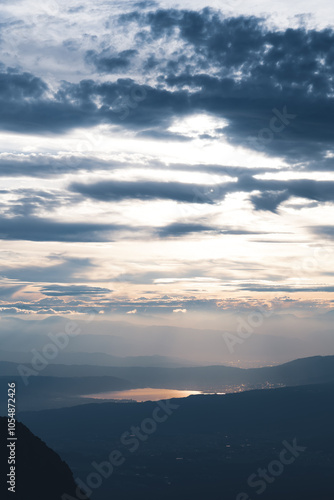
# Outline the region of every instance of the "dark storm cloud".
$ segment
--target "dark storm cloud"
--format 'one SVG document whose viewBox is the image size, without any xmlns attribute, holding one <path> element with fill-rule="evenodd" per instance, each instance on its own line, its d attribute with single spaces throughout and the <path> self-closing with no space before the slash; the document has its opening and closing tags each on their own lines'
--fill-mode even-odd
<svg viewBox="0 0 334 500">
<path fill-rule="evenodd" d="M 83 285 L 51 285 L 53 286 L 44 287 L 40 290 L 44 295 L 56 297 L 69 296 L 82 296 L 86 295 L 90 296 L 103 295 L 108 294 L 112 292 L 112 290 L 105 288 L 95 287 Z"/>
<path fill-rule="evenodd" d="M 91 184 L 73 183 L 69 189 L 84 196 L 102 201 L 120 201 L 124 199 L 137 199 L 144 200 L 167 199 L 179 202 L 189 203 L 212 204 L 218 203 L 224 199 L 227 194 L 239 192 L 249 193 L 256 192 L 250 198 L 256 210 L 267 210 L 275 212 L 280 204 L 292 197 L 303 198 L 319 202 L 334 202 L 334 181 L 292 180 L 287 181 L 269 180 L 263 180 L 244 174 L 239 177 L 237 182 L 231 182 L 213 185 L 204 185 L 173 182 L 143 181 L 101 181 Z M 261 193 L 256 194 L 257 190 Z"/>
<path fill-rule="evenodd" d="M 1 100 L 12 102 L 18 100 L 18 101 L 26 99 L 40 99 L 45 93 L 47 89 L 47 86 L 42 79 L 36 77 L 29 73 L 19 73 L 16 69 L 8 68 L 6 72 L 2 66 L 0 76 L 0 84 Z"/>
<path fill-rule="evenodd" d="M 201 11 L 178 10 L 172 9 L 166 10 L 162 9 L 144 14 L 136 13 L 121 16 L 123 20 L 135 21 L 141 26 L 149 26 L 152 38 L 155 39 L 174 34 L 178 29 L 179 37 L 195 48 L 197 53 L 203 56 L 198 60 L 203 64 L 209 60 L 217 64 L 218 57 L 222 66 L 238 66 L 244 63 L 251 56 L 255 56 L 262 48 L 264 31 L 261 21 L 253 17 L 224 18 L 213 10 L 207 8 Z"/>
<path fill-rule="evenodd" d="M 252 202 L 255 209 L 258 210 L 265 210 L 270 211 L 275 213 L 279 205 L 283 202 L 289 199 L 290 195 L 286 190 L 284 191 L 266 191 L 258 195 L 254 195 L 250 198 Z"/>
<path fill-rule="evenodd" d="M 167 199 L 181 202 L 196 203 L 213 203 L 213 201 L 198 198 L 196 190 L 200 187 L 198 185 L 174 182 L 138 181 L 116 181 L 102 181 L 91 184 L 73 183 L 69 189 L 84 196 L 102 201 L 120 201 L 124 199 L 154 200 L 159 199 Z"/>
<path fill-rule="evenodd" d="M 0 68 L 0 129 L 26 133 L 61 133 L 76 127 L 87 127 L 106 123 L 129 129 L 146 137 L 165 138 L 170 134 L 168 128 L 175 120 L 196 113 L 208 113 L 227 122 L 223 132 L 230 142 L 284 158 L 291 163 L 311 162 L 314 168 L 330 168 L 334 161 L 327 153 L 332 150 L 334 135 L 332 120 L 334 112 L 333 86 L 334 54 L 334 33 L 332 29 L 308 30 L 302 28 L 279 30 L 266 27 L 261 20 L 253 17 L 226 18 L 210 9 L 205 9 L 200 12 L 170 9 L 147 12 L 136 12 L 119 17 L 119 26 L 129 30 L 129 23 L 137 34 L 138 42 L 135 46 L 115 55 L 107 47 L 101 52 L 90 51 L 86 57 L 101 72 L 126 71 L 134 55 L 138 65 L 144 67 L 154 55 L 158 41 L 177 43 L 177 48 L 172 55 L 162 54 L 151 69 L 154 73 L 149 85 L 137 84 L 134 79 L 126 78 L 105 82 L 86 80 L 76 83 L 63 82 L 57 92 L 52 92 L 41 78 L 9 68 Z"/>
<path fill-rule="evenodd" d="M 260 194 L 251 196 L 251 200 L 256 210 L 267 210 L 275 212 L 280 204 L 290 198 L 295 197 L 324 203 L 325 202 L 334 202 L 334 181 L 317 181 L 305 179 L 284 181 L 272 180 L 261 180 L 250 176 L 242 175 L 233 188 L 234 192 L 238 191 L 245 192 L 260 191 Z M 226 189 L 231 192 L 229 188 Z"/>
<path fill-rule="evenodd" d="M 43 177 L 60 176 L 65 173 L 82 171 L 107 170 L 113 170 L 119 168 L 124 168 L 125 164 L 114 160 L 107 161 L 94 157 L 84 156 L 79 153 L 77 155 L 73 154 L 62 155 L 56 156 L 44 154 L 8 154 L 0 156 L 0 177 L 16 177 L 20 176 L 39 177 Z M 89 147 L 88 141 L 78 142 L 78 147 Z"/>
<path fill-rule="evenodd" d="M 178 237 L 182 237 L 192 233 L 206 233 L 235 235 L 252 234 L 267 234 L 262 232 L 250 231 L 241 228 L 221 227 L 217 227 L 212 224 L 204 224 L 197 222 L 175 222 L 171 224 L 157 228 L 153 227 L 142 227 L 126 225 L 73 222 L 60 222 L 56 220 L 38 217 L 21 215 L 12 217 L 2 217 L 0 220 L 0 240 L 21 240 L 43 242 L 104 242 L 113 241 L 134 236 L 146 239 Z M 111 194 L 109 191 L 107 194 L 103 193 L 101 197 L 97 194 L 99 200 L 105 201 L 110 199 Z M 147 195 L 142 192 L 140 192 L 141 199 L 145 200 Z M 181 190 L 178 195 L 179 200 L 184 198 Z M 165 193 L 169 200 L 169 192 Z M 187 196 L 192 192 L 190 191 L 184 195 Z M 12 274 L 8 277 L 15 278 Z"/>
<path fill-rule="evenodd" d="M 234 235 L 261 234 L 267 234 L 262 232 L 245 230 L 241 228 L 221 227 L 217 227 L 212 224 L 205 224 L 197 222 L 175 222 L 171 224 L 157 228 L 153 227 L 140 227 L 112 224 L 107 224 L 71 222 L 60 222 L 55 220 L 29 216 L 19 216 L 17 217 L 2 217 L 0 220 L 0 240 L 52 241 L 63 242 L 100 242 L 117 240 L 130 234 L 138 237 L 138 233 L 142 233 L 140 237 L 144 239 L 151 238 L 159 238 L 182 237 L 194 233 L 205 233 Z M 101 199 L 98 194 L 98 199 L 109 200 L 111 195 L 109 191 L 107 195 L 103 194 Z M 147 196 L 142 192 L 139 196 Z M 12 274 L 6 277 L 15 277 Z M 178 198 L 182 196 L 180 191 Z M 167 191 L 166 196 L 170 199 Z M 144 197 L 142 199 L 148 199 Z"/>
<path fill-rule="evenodd" d="M 334 61 L 334 35 L 331 29 L 319 31 L 301 28 L 273 31 L 266 27 L 261 19 L 250 17 L 225 18 L 220 14 L 210 9 L 201 11 L 171 10 L 160 10 L 150 13 L 130 15 L 129 19 L 134 20 L 141 26 L 149 27 L 152 38 L 161 38 L 169 35 L 173 31 L 178 30 L 178 36 L 194 49 L 194 53 L 198 56 L 195 60 L 196 65 L 207 67 L 207 61 L 211 62 L 215 69 L 220 71 L 221 75 L 232 74 L 231 69 L 241 69 L 241 80 L 263 85 L 257 92 L 273 90 L 276 83 L 287 85 L 287 90 L 297 84 L 303 93 L 326 95 L 333 88 L 329 77 Z M 126 20 L 126 15 L 122 18 Z"/>
<path fill-rule="evenodd" d="M 0 71 L 0 103 L 1 107 L 0 122 L 0 129 L 24 133 L 62 133 L 75 127 L 89 127 L 105 123 L 121 125 L 137 131 L 151 128 L 155 134 L 155 128 L 164 130 L 171 124 L 173 117 L 185 114 L 190 109 L 187 92 L 169 91 L 136 84 L 131 78 L 119 79 L 115 82 L 98 83 L 91 80 L 83 80 L 76 85 L 64 81 L 58 91 L 50 97 L 47 86 L 42 80 L 27 73 L 22 74 L 10 69 Z"/>
<path fill-rule="evenodd" d="M 143 164 L 130 161 L 128 162 L 123 162 L 113 159 L 105 160 L 92 156 L 80 154 L 78 150 L 78 154 L 72 153 L 59 155 L 43 154 L 4 154 L 0 155 L 0 177 L 15 177 L 24 176 L 45 178 L 55 176 L 60 176 L 66 173 L 85 172 L 93 172 L 99 170 L 110 171 L 120 169 L 133 168 L 143 168 Z M 262 167 L 250 168 L 246 167 L 224 166 L 216 164 L 197 164 L 193 165 L 176 163 L 166 164 L 157 160 L 151 160 L 144 166 L 146 168 L 192 172 L 194 171 L 234 177 L 244 174 L 251 175 L 261 173 L 277 171 L 278 170 L 268 167 L 264 168 Z M 179 140 L 184 140 L 181 136 L 169 133 L 161 133 L 160 137 L 171 138 Z M 83 148 L 91 146 L 89 142 L 84 140 L 78 143 L 78 148 Z M 144 132 L 138 134 L 146 135 L 144 130 Z"/>
<path fill-rule="evenodd" d="M 71 222 L 61 222 L 49 219 L 22 216 L 20 217 L 0 218 L 0 239 L 5 240 L 51 241 L 72 242 L 81 242 L 110 241 L 110 234 L 126 228 L 120 225 L 91 223 Z"/>
<path fill-rule="evenodd" d="M 270 30 L 259 19 L 251 17 L 225 18 L 209 9 L 198 12 L 171 9 L 145 13 L 133 13 L 122 16 L 123 23 L 132 22 L 143 28 L 149 28 L 150 41 L 164 38 L 177 39 L 186 43 L 175 58 L 166 65 L 159 81 L 179 91 L 191 87 L 194 91 L 191 96 L 191 109 L 206 111 L 227 119 L 230 125 L 224 130 L 231 142 L 240 143 L 273 154 L 282 155 L 294 161 L 298 158 L 321 157 L 326 147 L 332 144 L 333 134 L 331 119 L 333 112 L 333 86 L 332 77 L 334 62 L 334 31 L 329 29 L 319 31 L 302 29 Z M 273 110 L 283 114 L 284 106 L 296 119 L 276 120 Z M 148 44 L 148 34 L 145 39 Z"/>
<path fill-rule="evenodd" d="M 90 50 L 86 52 L 85 61 L 90 64 L 94 65 L 98 72 L 103 73 L 119 73 L 123 72 L 129 68 L 134 57 L 138 54 L 137 50 L 125 50 L 115 55 L 112 54 L 106 49 L 100 53 L 95 52 L 97 51 Z"/>
<path fill-rule="evenodd" d="M 217 228 L 209 225 L 192 223 L 174 223 L 161 228 L 156 230 L 156 234 L 160 237 L 176 237 L 183 236 L 194 233 L 205 233 L 216 232 Z"/>
<path fill-rule="evenodd" d="M 12 199 L 6 202 L 3 207 L 3 215 L 10 216 L 31 216 L 35 214 L 39 214 L 41 210 L 50 212 L 63 205 L 70 203 L 69 197 L 65 194 L 61 192 L 49 192 L 41 190 L 27 189 L 19 189 L 6 192 L 12 196 Z M 75 201 L 73 195 L 71 198 L 71 204 Z"/>
<path fill-rule="evenodd" d="M 0 72 L 0 103 L 1 107 L 0 122 L 0 129 L 24 133 L 41 132 L 39 133 L 56 132 L 62 132 L 78 125 L 81 119 L 86 126 L 88 125 L 87 113 L 88 109 L 92 107 L 89 102 L 79 104 L 69 101 L 63 93 L 60 93 L 51 99 L 46 91 L 48 90 L 47 85 L 39 78 L 35 77 L 29 73 L 19 73 L 18 71 L 9 68 Z"/>
</svg>

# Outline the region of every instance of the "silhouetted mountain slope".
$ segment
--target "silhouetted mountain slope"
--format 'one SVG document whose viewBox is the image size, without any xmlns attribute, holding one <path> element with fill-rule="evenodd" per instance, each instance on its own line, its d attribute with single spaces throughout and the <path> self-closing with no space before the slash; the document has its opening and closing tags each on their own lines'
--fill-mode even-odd
<svg viewBox="0 0 334 500">
<path fill-rule="evenodd" d="M 6 476 L 9 471 L 8 459 L 7 436 L 7 418 L 0 417 L 0 434 L 2 438 L 0 457 L 1 463 L 1 481 L 0 483 L 1 499 L 30 500 L 61 500 L 61 496 L 65 493 L 75 496 L 76 487 L 71 470 L 65 462 L 61 460 L 58 454 L 51 449 L 40 439 L 30 432 L 28 428 L 20 422 L 16 422 L 16 435 L 17 439 L 16 444 L 16 488 L 15 493 L 8 491 L 7 479 Z"/>
<path fill-rule="evenodd" d="M 159 431 L 163 433 L 178 431 L 185 434 L 222 431 L 252 433 L 289 432 L 292 428 L 297 432 L 334 432 L 334 384 L 325 384 L 267 390 L 248 391 L 236 394 L 218 395 L 201 395 L 171 400 L 173 404 L 180 405 L 178 409 Z M 38 431 L 46 438 L 60 439 L 65 436 L 78 438 L 84 434 L 87 439 L 99 436 L 117 436 L 127 427 L 145 418 L 156 406 L 155 402 L 143 403 L 105 403 L 33 412 L 23 412 L 20 417 L 31 428 Z"/>
<path fill-rule="evenodd" d="M 277 382 L 289 385 L 298 385 L 314 383 L 319 384 L 319 383 L 334 382 L 334 356 L 316 356 L 312 357 L 298 359 L 281 365 L 270 367 L 266 367 L 255 369 L 249 369 L 250 379 L 256 380 L 257 377 L 262 380 L 266 379 L 270 382 L 277 383 Z"/>
</svg>

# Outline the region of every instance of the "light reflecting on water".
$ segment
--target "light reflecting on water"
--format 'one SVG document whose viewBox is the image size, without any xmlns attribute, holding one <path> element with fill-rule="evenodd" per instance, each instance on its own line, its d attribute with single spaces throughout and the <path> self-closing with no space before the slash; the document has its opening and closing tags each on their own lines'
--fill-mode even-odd
<svg viewBox="0 0 334 500">
<path fill-rule="evenodd" d="M 140 389 L 134 389 L 122 391 L 107 392 L 82 396 L 83 398 L 102 399 L 120 399 L 134 400 L 138 402 L 149 401 L 157 401 L 166 399 L 179 398 L 183 398 L 187 397 L 191 395 L 199 395 L 203 393 L 200 391 L 178 390 L 163 389 L 147 388 L 142 388 Z"/>
</svg>

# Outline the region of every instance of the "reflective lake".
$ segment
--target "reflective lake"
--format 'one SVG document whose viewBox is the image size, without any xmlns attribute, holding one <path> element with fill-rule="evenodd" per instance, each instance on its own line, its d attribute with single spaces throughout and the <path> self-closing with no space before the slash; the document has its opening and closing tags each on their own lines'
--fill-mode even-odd
<svg viewBox="0 0 334 500">
<path fill-rule="evenodd" d="M 198 395 L 203 393 L 199 391 L 177 390 L 164 389 L 150 388 L 142 388 L 140 389 L 134 389 L 122 391 L 107 392 L 95 394 L 85 395 L 80 397 L 86 398 L 99 399 L 97 400 L 119 399 L 134 400 L 138 402 L 149 401 L 156 401 L 175 398 L 183 398 L 187 397 L 191 395 Z"/>
</svg>

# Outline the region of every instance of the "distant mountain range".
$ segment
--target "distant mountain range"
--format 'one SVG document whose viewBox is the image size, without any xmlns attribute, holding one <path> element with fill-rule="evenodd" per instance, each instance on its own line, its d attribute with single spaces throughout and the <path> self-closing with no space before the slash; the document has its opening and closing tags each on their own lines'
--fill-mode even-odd
<svg viewBox="0 0 334 500">
<path fill-rule="evenodd" d="M 0 417 L 0 434 L 2 437 L 2 445 L 0 448 L 1 477 L 0 486 L 0 495 L 1 499 L 30 500 L 61 500 L 62 494 L 67 494 L 72 497 L 76 496 L 77 487 L 74 481 L 72 472 L 66 463 L 51 449 L 40 439 L 30 432 L 28 428 L 20 422 L 16 422 L 16 426 L 15 433 L 17 438 L 16 443 L 15 472 L 15 493 L 8 491 L 7 477 L 5 476 L 9 473 L 8 454 L 8 448 L 4 443 L 12 442 L 6 440 L 7 433 L 7 418 Z"/>
<path fill-rule="evenodd" d="M 141 325 L 123 321 L 112 321 L 97 317 L 93 322 L 76 319 L 75 324 L 78 328 L 79 334 L 71 338 L 65 351 L 59 352 L 56 360 L 52 361 L 61 364 L 77 364 L 77 353 L 86 353 L 88 357 L 79 359 L 79 364 L 113 364 L 117 366 L 124 361 L 112 358 L 137 357 L 136 366 L 143 366 L 139 358 L 153 357 L 160 355 L 154 362 L 154 366 L 199 365 L 227 364 L 239 362 L 244 366 L 260 366 L 286 362 L 297 358 L 334 353 L 334 338 L 332 324 L 333 313 L 320 315 L 313 323 L 309 318 L 280 314 L 273 314 L 243 343 L 236 345 L 233 353 L 230 352 L 224 338 L 225 333 L 236 334 L 241 324 L 229 315 L 223 314 L 214 329 L 202 324 L 197 327 L 185 327 L 173 325 Z M 2 317 L 0 335 L 1 359 L 5 361 L 30 361 L 25 356 L 23 359 L 13 358 L 16 354 L 21 357 L 33 349 L 42 350 L 50 340 L 49 335 L 53 338 L 65 331 L 69 322 L 67 318 L 54 315 L 41 320 L 30 318 L 26 320 L 16 317 Z M 247 313 L 238 319 L 248 322 Z M 152 360 L 148 360 L 147 366 L 152 366 Z M 135 366 L 131 360 L 130 365 Z"/>
<path fill-rule="evenodd" d="M 120 367 L 138 366 L 149 367 L 171 367 L 193 366 L 192 363 L 176 358 L 168 358 L 170 357 L 156 355 L 152 356 L 130 356 L 124 357 L 118 356 L 114 356 L 110 354 L 98 352 L 73 352 L 59 351 L 56 360 L 50 360 L 50 364 L 79 365 L 111 366 Z M 33 357 L 32 352 L 1 351 L 0 353 L 0 362 L 30 363 Z"/>
<path fill-rule="evenodd" d="M 19 375 L 17 364 L 13 363 L 0 362 L 0 388 L 4 390 L 9 377 L 17 382 L 19 389 L 20 396 L 18 404 L 20 410 L 51 408 L 87 403 L 91 401 L 80 398 L 82 395 L 147 387 L 190 390 L 199 390 L 207 392 L 230 392 L 249 389 L 284 385 L 291 386 L 334 382 L 334 356 L 316 357 L 299 359 L 282 365 L 269 367 L 250 369 L 245 369 L 223 366 L 170 368 L 160 367 L 121 367 L 81 365 L 49 365 L 39 372 L 38 376 L 29 376 L 27 387 Z"/>
</svg>

